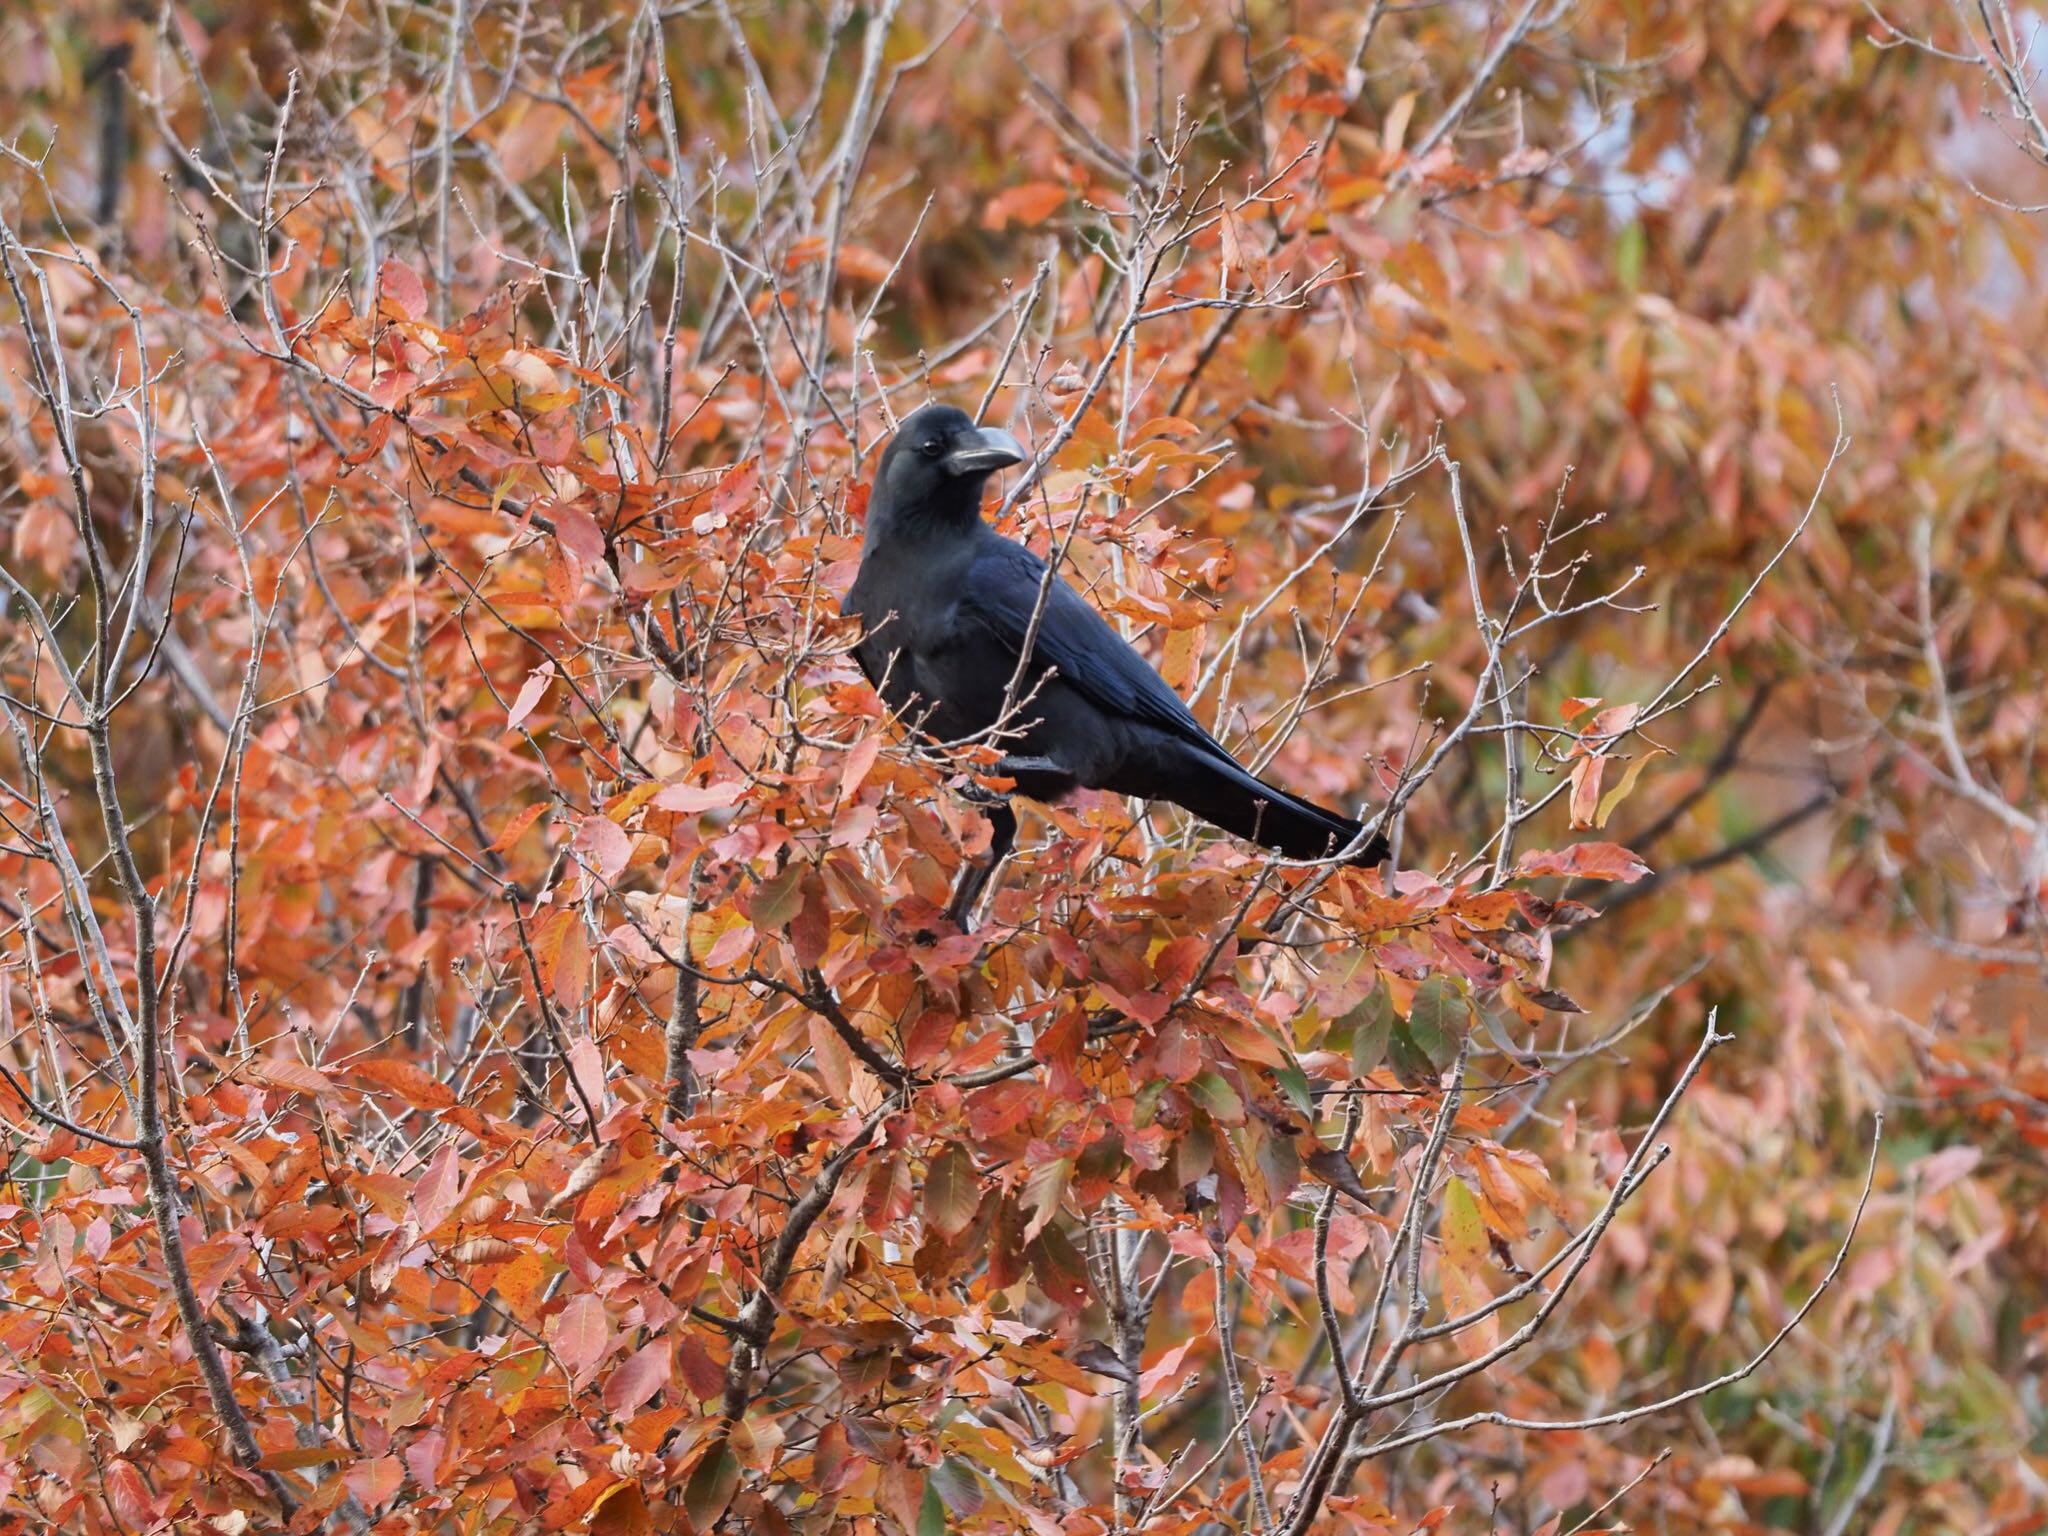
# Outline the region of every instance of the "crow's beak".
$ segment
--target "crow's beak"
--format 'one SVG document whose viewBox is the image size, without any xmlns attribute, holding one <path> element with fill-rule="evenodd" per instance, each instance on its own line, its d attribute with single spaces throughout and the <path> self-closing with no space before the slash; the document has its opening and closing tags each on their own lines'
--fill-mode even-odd
<svg viewBox="0 0 2048 1536">
<path fill-rule="evenodd" d="M 981 428 L 962 441 L 947 454 L 943 462 L 952 475 L 983 474 L 1022 462 L 1028 457 L 1019 442 L 1009 433 L 997 428 Z"/>
</svg>

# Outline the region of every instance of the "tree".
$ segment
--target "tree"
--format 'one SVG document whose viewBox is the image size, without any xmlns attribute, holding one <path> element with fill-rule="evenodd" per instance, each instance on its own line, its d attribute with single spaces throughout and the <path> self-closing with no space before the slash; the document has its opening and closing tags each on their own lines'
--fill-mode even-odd
<svg viewBox="0 0 2048 1536">
<path fill-rule="evenodd" d="M 1976 67 L 2012 122 L 2037 125 L 2011 18 L 1917 40 L 1855 6 L 1347 8 L 836 5 L 822 12 L 453 2 L 438 9 L 67 11 L 27 22 L 0 255 L 7 288 L 0 1051 L 13 1160 L 0 1374 L 0 1511 L 19 1530 L 1417 1530 L 2024 1528 L 2043 1487 L 2020 1372 L 2038 1367 L 2041 1048 L 2020 1023 L 2040 1003 L 2039 480 L 2036 223 L 1927 172 L 1952 89 Z M 1385 812 L 1395 873 L 1294 865 L 1101 795 L 1042 812 L 974 934 L 942 922 L 950 877 L 985 837 L 967 762 L 918 750 L 858 675 L 840 617 L 877 447 L 930 394 L 1014 426 L 1036 455 L 990 513 L 1059 561 L 1240 753 L 1321 800 Z"/>
</svg>

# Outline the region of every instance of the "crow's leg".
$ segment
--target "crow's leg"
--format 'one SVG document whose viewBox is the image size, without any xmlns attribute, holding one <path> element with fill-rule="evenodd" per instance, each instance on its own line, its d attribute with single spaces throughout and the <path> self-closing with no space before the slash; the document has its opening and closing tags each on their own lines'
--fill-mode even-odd
<svg viewBox="0 0 2048 1536">
<path fill-rule="evenodd" d="M 970 801 L 986 806 L 992 835 L 990 848 L 984 858 L 963 867 L 947 909 L 947 917 L 965 932 L 976 906 L 1000 867 L 1014 847 L 1018 826 L 1009 798 L 971 785 L 964 793 Z M 1050 758 L 1032 756 L 1011 756 L 1001 759 L 992 771 L 998 776 L 1014 779 L 1034 798 L 1054 798 L 1073 786 L 1072 777 Z"/>
<path fill-rule="evenodd" d="M 986 815 L 991 827 L 991 845 L 984 858 L 963 865 L 947 910 L 947 918 L 964 932 L 968 930 L 972 915 L 989 883 L 1014 846 L 1018 825 L 1016 815 L 1007 798 L 998 798 L 986 803 Z"/>
</svg>

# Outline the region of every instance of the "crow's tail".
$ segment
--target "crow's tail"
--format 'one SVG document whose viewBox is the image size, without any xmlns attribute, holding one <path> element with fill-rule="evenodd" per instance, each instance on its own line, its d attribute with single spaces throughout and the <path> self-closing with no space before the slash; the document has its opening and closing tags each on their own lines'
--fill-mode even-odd
<svg viewBox="0 0 2048 1536">
<path fill-rule="evenodd" d="M 1229 758 L 1190 748 L 1183 754 L 1175 774 L 1153 793 L 1241 838 L 1275 850 L 1292 859 L 1322 859 L 1349 847 L 1361 831 L 1361 823 L 1263 782 Z M 1368 866 L 1380 864 L 1388 854 L 1386 837 L 1377 835 L 1347 861 Z"/>
</svg>

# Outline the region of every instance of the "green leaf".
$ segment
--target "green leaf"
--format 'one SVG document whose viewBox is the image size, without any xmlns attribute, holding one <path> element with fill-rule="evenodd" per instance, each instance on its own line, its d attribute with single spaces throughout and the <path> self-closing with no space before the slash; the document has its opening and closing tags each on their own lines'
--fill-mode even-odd
<svg viewBox="0 0 2048 1536">
<path fill-rule="evenodd" d="M 1305 1119 L 1313 1121 L 1315 1115 L 1314 1106 L 1305 1073 L 1297 1061 L 1290 1057 L 1284 1066 L 1275 1070 L 1275 1079 L 1288 1101 Z"/>
<path fill-rule="evenodd" d="M 1435 1086 L 1442 1074 L 1417 1044 L 1406 1023 L 1397 1019 L 1390 1029 L 1388 1062 L 1399 1082 L 1409 1088 Z"/>
<path fill-rule="evenodd" d="M 724 1513 L 737 1489 L 740 1467 L 735 1455 L 728 1444 L 721 1440 L 710 1449 L 694 1470 L 686 1486 L 684 1496 L 685 1511 L 693 1527 L 699 1530 L 709 1530 Z"/>
<path fill-rule="evenodd" d="M 1240 1097 L 1227 1081 L 1217 1072 L 1210 1070 L 1202 1073 L 1188 1085 L 1190 1094 L 1198 1104 L 1207 1109 L 1214 1120 L 1223 1125 L 1238 1125 L 1244 1123 L 1245 1111 Z"/>
<path fill-rule="evenodd" d="M 1376 985 L 1363 1001 L 1341 1021 L 1340 1029 L 1348 1032 L 1353 1072 L 1362 1078 L 1376 1070 L 1386 1058 L 1395 1014 L 1385 987 Z"/>
<path fill-rule="evenodd" d="M 1254 1124 L 1247 1127 L 1246 1133 L 1251 1137 L 1254 1154 L 1260 1174 L 1267 1186 L 1269 1196 L 1277 1202 L 1285 1200 L 1299 1182 L 1301 1172 L 1300 1157 L 1291 1138 L 1273 1132 L 1264 1126 Z"/>
<path fill-rule="evenodd" d="M 1489 1243 L 1483 1217 L 1474 1194 L 1460 1179 L 1453 1177 L 1449 1181 L 1444 1194 L 1440 1224 L 1440 1239 L 1446 1260 L 1467 1272 L 1476 1272 L 1488 1251 Z"/>
<path fill-rule="evenodd" d="M 1270 392 L 1278 386 L 1285 374 L 1288 353 L 1285 345 L 1276 335 L 1263 334 L 1251 343 L 1246 353 L 1246 373 L 1261 395 Z"/>
<path fill-rule="evenodd" d="M 803 865 L 792 862 L 781 874 L 755 888 L 748 903 L 748 916 L 754 927 L 761 932 L 775 932 L 786 928 L 802 908 L 802 889 Z"/>
<path fill-rule="evenodd" d="M 984 1501 L 984 1492 L 975 1471 L 969 1463 L 957 1457 L 946 1457 L 929 1474 L 925 1506 L 920 1513 L 920 1524 L 924 1521 L 932 1495 L 935 1491 L 949 1513 L 963 1520 L 978 1511 Z"/>
<path fill-rule="evenodd" d="M 1616 275 L 1621 286 L 1632 292 L 1640 287 L 1646 254 L 1646 234 L 1641 220 L 1634 220 L 1624 226 L 1617 232 L 1614 258 Z"/>
<path fill-rule="evenodd" d="M 1432 977 L 1418 988 L 1407 1020 L 1409 1037 L 1439 1074 L 1451 1064 L 1471 1022 L 1470 1003 L 1455 984 L 1441 977 Z"/>
<path fill-rule="evenodd" d="M 934 1480 L 928 1477 L 920 1504 L 916 1528 L 916 1536 L 946 1536 L 948 1527 L 945 1504 Z"/>
</svg>

